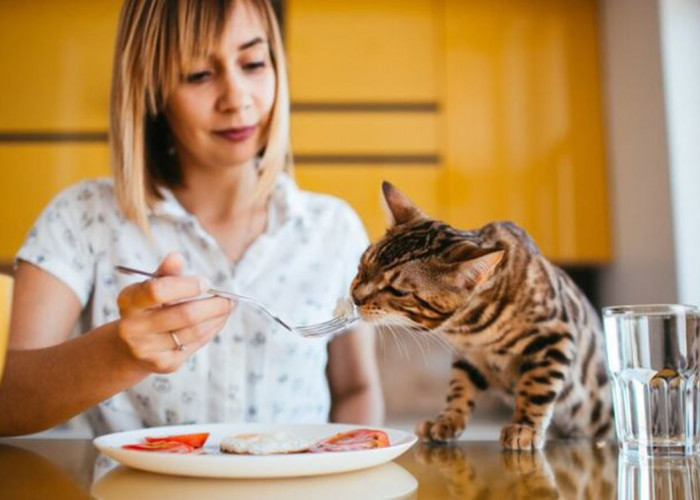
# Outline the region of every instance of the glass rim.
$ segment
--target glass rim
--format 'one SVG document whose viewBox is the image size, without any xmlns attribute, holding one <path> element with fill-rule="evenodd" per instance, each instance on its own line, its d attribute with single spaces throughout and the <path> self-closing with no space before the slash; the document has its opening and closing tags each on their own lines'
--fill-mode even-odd
<svg viewBox="0 0 700 500">
<path fill-rule="evenodd" d="M 607 306 L 602 309 L 604 317 L 625 316 L 633 317 L 640 316 L 660 316 L 672 314 L 691 314 L 700 315 L 700 309 L 698 306 L 682 304 L 672 304 L 651 304 L 625 305 Z"/>
</svg>

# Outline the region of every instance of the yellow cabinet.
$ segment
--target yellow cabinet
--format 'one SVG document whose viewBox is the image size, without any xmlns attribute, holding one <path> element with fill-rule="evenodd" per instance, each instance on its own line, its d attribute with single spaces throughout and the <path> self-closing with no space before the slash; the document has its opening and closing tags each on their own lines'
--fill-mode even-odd
<svg viewBox="0 0 700 500">
<path fill-rule="evenodd" d="M 49 144 L 45 143 L 0 145 L 0 165 L 2 180 L 0 184 L 0 228 L 2 228 L 0 240 L 0 262 L 8 263 L 12 260 L 35 220 L 49 201 L 62 189 L 85 178 L 103 177 L 110 174 L 108 145 L 104 143 L 73 144 L 69 143 Z"/>
<path fill-rule="evenodd" d="M 290 66 L 290 85 L 293 100 L 319 102 L 433 101 L 438 92 L 439 77 L 434 56 L 439 40 L 434 19 L 438 2 L 426 0 L 364 0 L 342 1 L 316 0 L 286 0 L 285 5 L 285 34 Z"/>
<path fill-rule="evenodd" d="M 362 216 L 373 237 L 382 233 L 384 225 L 379 203 L 380 180 L 388 179 L 407 192 L 427 212 L 461 228 L 472 228 L 494 220 L 512 220 L 528 230 L 546 255 L 561 263 L 601 263 L 610 260 L 605 169 L 603 149 L 595 1 L 529 0 L 379 0 L 351 2 L 328 2 L 324 0 L 289 0 L 285 11 L 293 103 L 292 134 L 300 183 L 308 189 L 330 192 L 349 200 Z"/>
<path fill-rule="evenodd" d="M 610 257 L 597 40 L 595 1 L 543 0 L 539 1 L 445 0 L 444 24 L 445 36 L 445 86 L 443 95 L 445 127 L 445 162 L 449 203 L 444 216 L 459 226 L 472 227 L 496 219 L 510 219 L 525 227 L 548 256 L 565 263 L 586 263 L 605 262 Z"/>
<path fill-rule="evenodd" d="M 107 123 L 108 105 L 113 46 L 121 0 L 38 0 L 29 2 L 15 1 L 0 1 L 0 101 L 0 132 L 75 131 L 104 131 Z"/>
<path fill-rule="evenodd" d="M 32 224 L 43 208 L 58 191 L 84 178 L 109 175 L 109 155 L 106 141 L 110 79 L 114 39 L 121 0 L 83 0 L 61 1 L 40 0 L 30 2 L 0 1 L 0 137 L 0 266 L 10 263 Z"/>
</svg>

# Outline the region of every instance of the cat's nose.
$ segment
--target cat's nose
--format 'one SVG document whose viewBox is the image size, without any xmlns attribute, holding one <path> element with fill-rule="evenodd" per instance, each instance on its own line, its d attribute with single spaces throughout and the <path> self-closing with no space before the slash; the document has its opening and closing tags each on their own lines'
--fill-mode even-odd
<svg viewBox="0 0 700 500">
<path fill-rule="evenodd" d="M 371 296 L 371 292 L 370 288 L 364 285 L 359 285 L 353 289 L 351 294 L 353 301 L 356 305 L 360 306 L 367 302 Z"/>
</svg>

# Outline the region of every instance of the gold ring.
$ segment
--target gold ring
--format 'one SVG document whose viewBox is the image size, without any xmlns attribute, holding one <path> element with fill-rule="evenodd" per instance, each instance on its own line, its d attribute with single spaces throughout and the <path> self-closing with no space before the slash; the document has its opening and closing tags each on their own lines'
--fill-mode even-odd
<svg viewBox="0 0 700 500">
<path fill-rule="evenodd" d="M 185 350 L 185 346 L 174 332 L 169 332 L 170 335 L 172 339 L 175 344 L 175 350 L 179 352 L 181 352 Z"/>
</svg>

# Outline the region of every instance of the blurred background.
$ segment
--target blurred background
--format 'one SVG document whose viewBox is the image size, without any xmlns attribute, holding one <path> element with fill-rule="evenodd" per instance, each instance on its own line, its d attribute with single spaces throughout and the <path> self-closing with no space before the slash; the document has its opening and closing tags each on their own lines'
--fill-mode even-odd
<svg viewBox="0 0 700 500">
<path fill-rule="evenodd" d="M 465 230 L 496 220 L 511 220 L 525 227 L 548 257 L 571 273 L 597 307 L 616 303 L 671 302 L 700 303 L 700 262 L 695 257 L 700 237 L 700 0 L 275 0 L 288 52 L 292 105 L 292 139 L 298 183 L 304 188 L 344 197 L 360 213 L 373 239 L 383 232 L 385 221 L 379 203 L 379 185 L 384 178 L 402 189 L 429 214 Z M 11 274 L 13 257 L 41 209 L 59 190 L 83 178 L 110 175 L 107 135 L 109 86 L 113 45 L 120 0 L 0 0 L 0 272 Z M 438 411 L 446 388 L 450 355 L 438 345 L 382 336 L 380 356 L 390 423 L 410 422 Z"/>
</svg>

